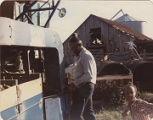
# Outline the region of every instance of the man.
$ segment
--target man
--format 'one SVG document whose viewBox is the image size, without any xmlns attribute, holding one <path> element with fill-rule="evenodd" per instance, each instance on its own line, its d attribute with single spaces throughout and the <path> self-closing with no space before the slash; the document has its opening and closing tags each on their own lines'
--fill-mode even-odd
<svg viewBox="0 0 153 120">
<path fill-rule="evenodd" d="M 97 71 L 96 64 L 93 56 L 88 50 L 84 48 L 81 40 L 79 39 L 77 34 L 75 33 L 71 38 L 69 42 L 69 47 L 71 51 L 75 54 L 76 58 L 74 64 L 75 64 L 75 68 L 74 72 L 77 76 L 73 80 L 72 78 L 71 89 L 73 88 L 72 97 L 72 103 L 71 112 L 70 117 L 71 115 L 71 120 L 82 120 L 82 116 L 85 120 L 96 120 L 95 117 L 93 109 L 93 105 L 92 98 L 94 90 L 94 87 L 96 83 L 96 79 Z"/>
</svg>

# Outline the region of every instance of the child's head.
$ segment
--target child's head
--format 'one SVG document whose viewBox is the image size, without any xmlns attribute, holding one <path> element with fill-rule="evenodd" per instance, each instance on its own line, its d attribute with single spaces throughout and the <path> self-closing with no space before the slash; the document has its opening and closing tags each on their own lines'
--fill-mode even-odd
<svg viewBox="0 0 153 120">
<path fill-rule="evenodd" d="M 132 100 L 136 97 L 137 93 L 137 89 L 135 85 L 132 85 L 134 84 L 130 82 L 130 83 L 127 84 L 129 85 L 126 85 L 123 91 L 124 92 L 124 96 L 127 101 L 131 101 Z"/>
</svg>

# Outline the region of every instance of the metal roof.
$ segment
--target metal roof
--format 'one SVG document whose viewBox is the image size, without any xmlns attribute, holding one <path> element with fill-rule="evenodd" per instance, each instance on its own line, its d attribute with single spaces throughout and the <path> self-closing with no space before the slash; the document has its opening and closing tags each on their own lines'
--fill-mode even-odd
<svg viewBox="0 0 153 120">
<path fill-rule="evenodd" d="M 102 21 L 106 23 L 107 24 L 108 24 L 116 29 L 117 29 L 122 32 L 127 34 L 128 35 L 129 35 L 138 39 L 139 40 L 151 42 L 153 42 L 153 39 L 152 39 L 137 31 L 132 28 L 125 25 L 121 23 L 114 21 L 109 20 L 95 15 L 91 15 L 88 17 L 93 16 Z"/>
<path fill-rule="evenodd" d="M 124 22 L 133 21 L 140 22 L 144 22 L 146 21 L 139 20 L 135 18 L 130 16 L 131 15 L 125 14 L 120 17 L 116 19 L 115 20 L 115 21 L 120 22 Z"/>
<path fill-rule="evenodd" d="M 103 22 L 104 22 L 109 25 L 115 28 L 116 29 L 117 29 L 122 32 L 132 37 L 137 39 L 137 41 L 135 42 L 139 43 L 143 43 L 141 44 L 146 43 L 152 43 L 153 45 L 153 39 L 152 39 L 137 31 L 132 28 L 125 25 L 121 23 L 115 21 L 109 20 L 105 18 L 103 18 L 92 14 L 80 25 L 74 32 L 80 28 L 90 17 L 94 17 L 98 19 Z M 73 33 L 66 39 L 68 40 L 71 36 Z M 65 40 L 64 44 L 66 42 Z"/>
</svg>

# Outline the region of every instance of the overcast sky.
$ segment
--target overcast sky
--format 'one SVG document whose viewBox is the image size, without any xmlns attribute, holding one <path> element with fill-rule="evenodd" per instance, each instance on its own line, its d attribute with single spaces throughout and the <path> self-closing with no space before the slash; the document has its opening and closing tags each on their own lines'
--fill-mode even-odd
<svg viewBox="0 0 153 120">
<path fill-rule="evenodd" d="M 126 15 L 126 13 L 128 14 L 134 18 L 139 21 L 147 21 L 142 24 L 143 29 L 143 33 L 149 37 L 151 37 L 153 40 L 153 2 L 149 1 L 138 0 L 134 1 L 129 0 L 129 1 L 121 1 L 112 0 L 114 1 L 108 0 L 110 1 L 105 1 L 95 0 L 97 1 L 90 0 L 86 0 L 82 1 L 82 0 L 77 1 L 71 0 L 61 0 L 61 2 L 59 8 L 65 7 L 67 11 L 67 13 L 65 17 L 63 18 L 59 18 L 57 13 L 53 16 L 50 27 L 54 30 L 58 32 L 62 40 L 63 41 L 67 39 L 70 35 L 73 32 L 78 28 L 80 24 L 82 24 L 85 19 L 91 14 L 94 14 L 101 17 L 109 19 L 113 16 L 114 16 L 121 8 Z M 117 18 L 123 15 L 124 14 L 120 13 L 115 17 Z"/>
</svg>

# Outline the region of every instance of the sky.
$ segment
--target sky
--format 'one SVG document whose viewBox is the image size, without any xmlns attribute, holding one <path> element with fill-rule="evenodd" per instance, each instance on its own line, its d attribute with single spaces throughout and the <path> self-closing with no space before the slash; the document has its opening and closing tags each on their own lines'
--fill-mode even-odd
<svg viewBox="0 0 153 120">
<path fill-rule="evenodd" d="M 128 14 L 137 20 L 140 21 L 147 21 L 142 24 L 143 29 L 142 33 L 153 39 L 153 2 L 148 0 L 143 1 L 143 0 L 130 1 L 112 0 L 106 1 L 94 0 L 61 0 L 61 2 L 58 8 L 62 8 L 62 7 L 66 8 L 66 10 L 67 12 L 65 17 L 63 18 L 59 18 L 58 16 L 58 12 L 57 10 L 51 21 L 50 26 L 51 29 L 57 31 L 60 36 L 62 41 L 66 40 L 85 20 L 90 14 L 93 14 L 107 19 L 111 19 L 121 8 L 126 15 L 126 13 Z M 124 14 L 120 13 L 113 19 L 116 19 Z"/>
</svg>

